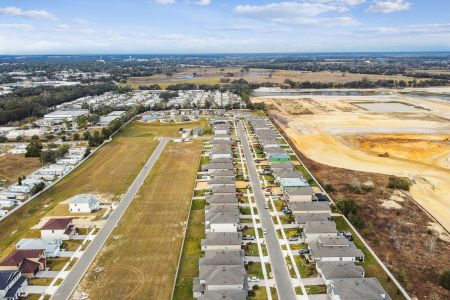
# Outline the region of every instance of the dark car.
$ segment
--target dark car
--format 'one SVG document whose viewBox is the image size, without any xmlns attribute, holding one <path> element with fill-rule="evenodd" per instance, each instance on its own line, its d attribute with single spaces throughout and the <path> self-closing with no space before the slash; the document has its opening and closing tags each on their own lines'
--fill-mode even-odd
<svg viewBox="0 0 450 300">
<path fill-rule="evenodd" d="M 310 250 L 308 249 L 301 249 L 300 251 L 299 249 L 299 254 L 309 254 L 310 252 Z"/>
</svg>

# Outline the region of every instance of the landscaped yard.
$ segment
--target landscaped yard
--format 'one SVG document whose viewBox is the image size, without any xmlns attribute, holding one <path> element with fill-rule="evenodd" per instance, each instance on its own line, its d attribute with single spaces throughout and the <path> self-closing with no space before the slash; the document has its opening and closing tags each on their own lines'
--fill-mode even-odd
<svg viewBox="0 0 450 300">
<path fill-rule="evenodd" d="M 78 291 L 84 291 L 93 299 L 134 299 L 138 298 L 153 299 L 170 299 L 178 263 L 185 228 L 197 171 L 200 160 L 202 141 L 181 144 L 169 143 L 166 147 L 135 198 L 128 208 L 118 225 L 114 230 L 100 253 L 78 287 Z"/>
<path fill-rule="evenodd" d="M 246 246 L 245 255 L 248 256 L 259 256 L 259 254 L 258 247 L 256 243 L 248 243 Z M 262 251 L 264 256 L 266 256 L 268 255 L 266 246 L 263 243 L 261 246 Z"/>
<path fill-rule="evenodd" d="M 260 279 L 261 279 L 265 276 L 263 276 L 262 266 L 260 262 L 249 262 L 247 268 L 247 273 L 248 277 L 250 277 L 254 276 Z"/>
<path fill-rule="evenodd" d="M 50 284 L 53 280 L 53 278 L 34 278 L 32 279 L 28 279 L 28 285 L 37 286 L 46 286 L 50 285 Z"/>
<path fill-rule="evenodd" d="M 61 246 L 61 247 L 67 251 L 76 251 L 82 243 L 84 241 L 80 240 L 68 240 L 63 242 Z"/>
<path fill-rule="evenodd" d="M 57 258 L 48 258 L 47 261 L 47 267 L 48 267 L 50 271 L 60 271 L 69 260 L 69 258 L 64 257 L 61 257 Z"/>
</svg>

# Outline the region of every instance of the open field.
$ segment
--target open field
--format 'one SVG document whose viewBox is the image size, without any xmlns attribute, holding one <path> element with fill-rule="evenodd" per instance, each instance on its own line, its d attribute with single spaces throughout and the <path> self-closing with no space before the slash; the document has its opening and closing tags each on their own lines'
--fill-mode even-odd
<svg viewBox="0 0 450 300">
<path fill-rule="evenodd" d="M 157 145 L 157 142 L 150 138 L 133 134 L 136 123 L 132 123 L 116 136 L 111 142 L 100 149 L 86 162 L 42 195 L 22 207 L 12 215 L 0 222 L 0 256 L 4 256 L 14 247 L 14 243 L 24 236 L 31 227 L 38 223 L 41 218 L 56 208 L 59 203 L 77 194 L 84 193 L 92 193 L 97 195 L 103 200 L 118 200 L 132 182 Z M 151 131 L 152 127 L 148 125 L 147 130 Z M 143 134 L 144 130 L 140 128 L 139 133 Z"/>
<path fill-rule="evenodd" d="M 446 114 L 445 110 L 414 114 L 376 114 L 356 109 L 351 113 L 340 112 L 335 109 L 330 111 L 318 110 L 313 114 L 300 116 L 289 114 L 281 104 L 277 103 L 280 99 L 268 100 L 271 104 L 269 114 L 288 139 L 298 154 L 321 183 L 333 186 L 332 196 L 335 200 L 344 199 L 351 199 L 359 206 L 358 214 L 364 222 L 360 232 L 383 261 L 409 292 L 419 298 L 444 299 L 449 297 L 448 291 L 438 286 L 438 275 L 449 267 L 450 257 L 447 250 L 450 246 L 449 237 L 443 228 L 434 222 L 432 218 L 405 194 L 387 188 L 389 174 L 408 175 L 400 172 L 406 164 L 410 167 L 409 171 L 425 175 L 428 170 L 435 170 L 448 182 L 448 171 L 437 157 L 448 157 L 448 142 L 445 134 L 432 132 L 447 128 L 448 122 L 437 114 Z M 369 192 L 356 193 L 349 184 L 355 179 L 360 182 L 373 181 L 374 189 Z M 412 195 L 418 203 L 425 205 L 417 200 L 417 182 L 413 187 Z M 335 99 L 318 101 L 318 105 L 327 104 Z M 390 157 L 378 157 L 383 152 L 388 152 Z M 382 134 L 377 132 L 382 128 L 391 130 Z M 438 189 L 447 189 L 441 184 Z M 377 274 L 376 270 L 371 270 L 371 274 Z M 431 131 L 427 136 L 423 131 Z M 375 161 L 380 165 L 375 169 Z M 447 201 L 445 195 L 440 200 Z M 404 134 L 405 129 L 412 131 Z M 376 132 L 371 134 L 368 128 Z M 437 180 L 431 176 L 429 180 Z M 434 104 L 424 103 L 426 106 Z M 432 199 L 425 199 L 432 203 Z M 361 152 L 365 155 L 363 160 Z M 342 133 L 348 130 L 347 134 Z"/>
<path fill-rule="evenodd" d="M 200 159 L 202 144 L 199 140 L 191 143 L 175 144 L 169 144 L 164 151 L 128 209 L 79 286 L 77 292 L 85 292 L 93 299 L 169 299 L 172 291 L 180 250 L 196 176 L 197 168 Z"/>
<path fill-rule="evenodd" d="M 245 71 L 235 67 L 217 68 L 213 67 L 201 68 L 183 68 L 178 72 L 168 76 L 165 74 L 158 74 L 146 77 L 132 77 L 128 79 L 127 85 L 135 89 L 139 88 L 140 85 L 146 85 L 157 84 L 164 89 L 173 84 L 182 83 L 207 84 L 212 85 L 240 79 L 244 79 L 251 83 L 262 83 L 266 82 L 283 83 L 287 79 L 297 82 L 303 82 L 307 81 L 316 82 L 323 82 L 344 83 L 352 81 L 359 81 L 366 77 L 369 81 L 386 80 L 403 80 L 407 81 L 415 79 L 410 77 L 394 75 L 359 74 L 336 72 L 312 72 L 285 70 L 253 69 Z"/>
<path fill-rule="evenodd" d="M 19 176 L 27 175 L 38 169 L 41 165 L 39 158 L 28 158 L 23 155 L 4 154 L 6 155 L 0 156 L 0 180 L 6 180 L 6 186 L 16 182 Z"/>
<path fill-rule="evenodd" d="M 450 230 L 450 200 L 447 196 L 450 192 L 450 171 L 448 167 L 450 152 L 449 134 L 450 130 L 450 103 L 445 101 L 413 98 L 394 94 L 386 96 L 311 96 L 307 99 L 295 97 L 279 98 L 256 97 L 253 101 L 264 101 L 268 106 L 270 115 L 292 140 L 294 144 L 307 157 L 321 163 L 335 167 L 350 168 L 354 170 L 408 177 L 414 181 L 411 191 L 412 196 L 421 205 L 448 230 Z M 382 103 L 395 101 L 419 107 L 418 112 L 406 113 L 392 112 L 380 113 L 363 110 L 353 103 L 374 102 Z M 297 113 L 306 109 L 310 113 Z M 380 157 L 387 152 L 387 157 Z"/>
<path fill-rule="evenodd" d="M 132 127 L 126 128 L 123 130 L 122 135 L 127 138 L 128 136 L 145 138 L 164 137 L 180 137 L 179 130 L 181 128 L 193 128 L 197 126 L 203 127 L 205 131 L 205 134 L 208 133 L 209 127 L 207 120 L 203 116 L 197 121 L 187 122 L 183 122 L 177 123 L 173 122 L 165 124 L 158 121 L 150 123 L 134 122 Z"/>
</svg>

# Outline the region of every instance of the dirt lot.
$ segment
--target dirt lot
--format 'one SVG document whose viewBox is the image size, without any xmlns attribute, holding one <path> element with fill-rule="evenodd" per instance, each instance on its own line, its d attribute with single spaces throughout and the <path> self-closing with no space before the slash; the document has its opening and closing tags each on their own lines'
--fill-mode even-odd
<svg viewBox="0 0 450 300">
<path fill-rule="evenodd" d="M 133 133 L 135 124 L 131 124 L 110 143 L 103 147 L 81 166 L 45 193 L 27 204 L 6 219 L 0 222 L 0 256 L 5 255 L 13 248 L 15 243 L 33 226 L 38 223 L 40 219 L 55 208 L 57 204 L 77 194 L 84 193 L 100 194 L 111 199 L 118 199 L 124 193 L 153 151 L 158 143 L 151 138 L 141 137 Z M 152 127 L 148 125 L 147 130 L 151 131 Z"/>
<path fill-rule="evenodd" d="M 202 144 L 199 140 L 192 143 L 169 144 L 162 154 L 136 197 L 127 210 L 118 227 L 114 231 L 94 263 L 91 267 L 79 286 L 79 290 L 88 293 L 90 299 L 170 299 L 182 241 L 183 233 L 185 228 L 197 170 L 200 159 Z"/>
<path fill-rule="evenodd" d="M 40 167 L 41 165 L 39 158 L 27 158 L 23 155 L 4 154 L 6 155 L 0 156 L 0 180 L 6 180 L 6 186 L 7 186 L 17 181 L 18 177 L 31 173 Z"/>
<path fill-rule="evenodd" d="M 363 171 L 409 177 L 415 182 L 411 190 L 412 196 L 448 230 L 450 230 L 450 199 L 448 195 L 450 191 L 450 171 L 448 167 L 448 160 L 450 156 L 450 144 L 448 140 L 450 129 L 450 103 L 445 101 L 413 98 L 392 93 L 388 95 L 360 96 L 312 96 L 306 100 L 298 97 L 273 98 L 261 97 L 251 101 L 263 101 L 268 104 L 270 114 L 292 139 L 294 144 L 309 158 L 321 163 L 336 167 L 350 168 L 357 171 Z M 395 101 L 423 108 L 411 113 L 390 112 L 386 113 L 371 112 L 358 107 L 353 103 L 374 102 L 382 103 Z M 292 113 L 296 109 L 307 109 L 312 113 L 302 114 Z M 389 157 L 379 157 L 387 151 Z"/>
<path fill-rule="evenodd" d="M 448 250 L 450 246 L 450 242 L 435 237 L 439 234 L 429 228 L 434 223 L 430 217 L 410 199 L 400 192 L 386 188 L 388 181 L 388 175 L 363 172 L 328 166 L 306 158 L 302 153 L 296 151 L 312 172 L 322 184 L 331 184 L 335 190 L 330 195 L 336 200 L 344 198 L 353 200 L 359 205 L 358 214 L 364 221 L 365 225 L 360 231 L 366 240 L 392 272 L 402 283 L 409 293 L 416 296 L 420 299 L 446 299 L 450 298 L 450 292 L 444 289 L 438 285 L 438 277 L 441 272 L 450 268 L 450 254 Z M 372 191 L 361 194 L 357 194 L 350 188 L 349 184 L 355 177 L 361 182 L 372 181 L 375 187 Z M 387 206 L 382 204 L 395 202 L 397 208 L 392 208 L 392 204 Z M 296 144 L 291 140 L 291 146 Z"/>
<path fill-rule="evenodd" d="M 413 80 L 413 78 L 393 75 L 394 76 L 366 74 L 357 74 L 337 72 L 312 72 L 281 70 L 257 69 L 252 69 L 242 72 L 240 68 L 231 67 L 227 68 L 219 68 L 210 67 L 206 68 L 183 68 L 178 72 L 169 76 L 165 74 L 158 74 L 146 77 L 133 77 L 128 79 L 127 84 L 133 88 L 137 89 L 141 85 L 159 84 L 163 89 L 169 85 L 179 83 L 209 84 L 213 85 L 228 80 L 244 79 L 252 83 L 262 83 L 267 82 L 282 83 L 287 79 L 297 82 L 303 82 L 307 81 L 316 82 L 324 82 L 343 83 L 353 81 L 358 81 L 367 78 L 372 81 L 381 80 Z"/>
</svg>

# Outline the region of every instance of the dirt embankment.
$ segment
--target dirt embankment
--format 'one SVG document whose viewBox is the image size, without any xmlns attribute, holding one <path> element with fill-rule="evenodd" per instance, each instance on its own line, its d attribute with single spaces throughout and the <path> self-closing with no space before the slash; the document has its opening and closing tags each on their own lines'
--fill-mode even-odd
<svg viewBox="0 0 450 300">
<path fill-rule="evenodd" d="M 399 279 L 410 294 L 415 296 L 419 299 L 450 299 L 450 292 L 439 286 L 438 282 L 439 274 L 446 270 L 450 269 L 450 242 L 437 238 L 438 232 L 430 229 L 433 221 L 417 204 L 397 191 L 392 190 L 387 188 L 389 175 L 387 175 L 355 171 L 321 164 L 307 158 L 295 148 L 295 144 L 290 142 L 299 156 L 311 171 L 322 184 L 331 184 L 334 190 L 330 193 L 334 200 L 342 198 L 355 200 L 359 208 L 358 214 L 364 221 L 364 226 L 360 231 L 366 240 L 395 276 Z M 372 191 L 359 194 L 353 191 L 349 184 L 356 178 L 361 182 L 372 181 L 375 187 Z"/>
</svg>

